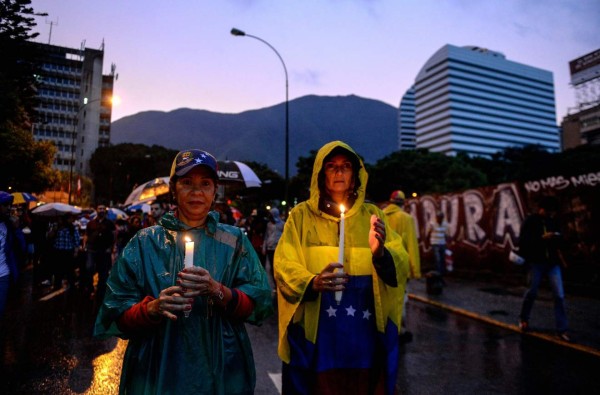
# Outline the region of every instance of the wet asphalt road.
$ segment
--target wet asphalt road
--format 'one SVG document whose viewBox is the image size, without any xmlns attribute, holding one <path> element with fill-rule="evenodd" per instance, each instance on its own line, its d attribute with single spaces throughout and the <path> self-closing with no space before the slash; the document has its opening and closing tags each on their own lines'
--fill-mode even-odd
<svg viewBox="0 0 600 395">
<path fill-rule="evenodd" d="M 409 301 L 408 326 L 414 335 L 413 341 L 403 346 L 397 384 L 398 393 L 410 395 L 433 394 L 600 394 L 600 381 L 598 377 L 600 358 L 529 337 L 450 312 L 416 301 Z M 26 278 L 21 293 L 12 296 L 2 327 L 0 365 L 0 394 L 117 394 L 121 362 L 126 343 L 117 339 L 105 340 L 92 339 L 91 333 L 96 307 L 94 301 L 73 290 L 61 293 L 47 300 L 39 300 L 50 290 L 31 287 Z M 276 355 L 277 343 L 277 330 L 276 317 L 272 317 L 260 327 L 247 327 L 252 339 L 257 369 L 257 381 L 256 394 L 278 394 L 280 362 Z"/>
</svg>

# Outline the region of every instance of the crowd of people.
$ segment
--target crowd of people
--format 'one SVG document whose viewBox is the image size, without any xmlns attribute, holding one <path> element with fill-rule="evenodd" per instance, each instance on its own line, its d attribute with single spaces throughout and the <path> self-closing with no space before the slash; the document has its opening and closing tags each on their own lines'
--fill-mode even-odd
<svg viewBox="0 0 600 395">
<path fill-rule="evenodd" d="M 308 200 L 295 206 L 284 218 L 276 207 L 254 209 L 249 216 L 239 218 L 217 197 L 218 176 L 216 159 L 206 151 L 194 149 L 179 152 L 172 162 L 168 198 L 152 202 L 148 212 L 136 211 L 126 217 L 109 218 L 109 208 L 102 203 L 79 216 L 67 214 L 51 218 L 31 216 L 23 206 L 11 211 L 12 195 L 0 191 L 0 319 L 11 282 L 18 276 L 19 261 L 32 264 L 35 284 L 56 289 L 78 288 L 101 302 L 93 333 L 99 337 L 117 336 L 128 340 L 120 386 L 120 393 L 186 393 L 253 394 L 256 377 L 251 347 L 244 323 L 258 325 L 277 311 L 279 323 L 278 354 L 282 362 L 282 388 L 284 394 L 394 394 L 399 350 L 407 335 L 405 307 L 409 280 L 421 277 L 421 261 L 415 221 L 405 210 L 404 191 L 392 190 L 388 201 L 375 204 L 366 200 L 367 171 L 357 151 L 342 141 L 332 141 L 319 149 L 314 163 Z M 545 205 L 538 216 L 525 222 L 522 252 L 534 266 L 534 283 L 522 303 L 521 326 L 525 331 L 542 274 L 554 278 L 558 329 L 562 339 L 568 339 L 564 299 L 558 266 L 558 226 L 545 214 L 552 209 Z M 428 226 L 425 236 L 434 250 L 432 266 L 443 277 L 448 225 L 441 210 Z M 549 264 L 540 258 L 550 246 L 554 257 Z"/>
</svg>

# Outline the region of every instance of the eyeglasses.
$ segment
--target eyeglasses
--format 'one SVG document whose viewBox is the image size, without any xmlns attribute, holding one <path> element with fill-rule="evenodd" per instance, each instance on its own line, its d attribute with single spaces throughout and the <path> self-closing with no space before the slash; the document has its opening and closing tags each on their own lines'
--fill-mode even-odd
<svg viewBox="0 0 600 395">
<path fill-rule="evenodd" d="M 352 171 L 353 167 L 351 162 L 343 162 L 342 164 L 338 165 L 333 162 L 327 162 L 324 166 L 325 172 L 331 174 L 337 174 L 338 172 L 347 173 Z"/>
</svg>

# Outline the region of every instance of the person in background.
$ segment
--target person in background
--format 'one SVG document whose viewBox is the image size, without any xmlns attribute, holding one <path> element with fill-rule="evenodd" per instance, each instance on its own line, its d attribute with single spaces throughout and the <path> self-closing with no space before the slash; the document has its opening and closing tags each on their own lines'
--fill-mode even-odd
<svg viewBox="0 0 600 395">
<path fill-rule="evenodd" d="M 74 217 L 70 214 L 66 214 L 59 217 L 57 226 L 50 230 L 49 236 L 52 241 L 52 245 L 50 262 L 54 279 L 54 289 L 58 289 L 62 287 L 67 288 L 74 285 L 75 265 L 75 260 L 79 251 L 80 245 L 80 235 L 78 229 L 73 225 Z"/>
<path fill-rule="evenodd" d="M 101 301 L 106 287 L 106 281 L 112 265 L 112 252 L 115 241 L 115 226 L 113 222 L 106 217 L 107 209 L 105 205 L 101 204 L 96 207 L 96 217 L 87 223 L 86 232 L 86 246 L 87 255 L 86 268 L 84 276 L 84 287 L 93 293 L 93 276 L 98 272 L 98 282 L 96 292 Z"/>
<path fill-rule="evenodd" d="M 116 231 L 115 242 L 117 259 L 121 253 L 128 242 L 133 235 L 130 234 L 129 223 L 127 219 L 121 218 L 117 218 L 115 222 L 115 229 Z"/>
<path fill-rule="evenodd" d="M 11 216 L 11 208 L 14 198 L 12 194 L 4 191 L 0 191 L 0 322 L 2 321 L 10 287 L 17 282 L 19 275 L 19 267 L 23 264 L 22 260 L 26 252 L 25 238 L 21 230 L 18 226 L 18 218 Z"/>
<path fill-rule="evenodd" d="M 35 251 L 32 228 L 32 220 L 28 209 L 26 204 L 20 204 L 16 208 L 17 215 L 19 219 L 19 226 L 24 235 L 25 239 L 26 247 L 25 265 L 33 264 L 33 259 Z"/>
<path fill-rule="evenodd" d="M 539 287 L 544 276 L 547 276 L 554 296 L 554 308 L 556 323 L 557 336 L 567 342 L 571 341 L 568 331 L 568 322 L 565 305 L 565 294 L 562 280 L 561 267 L 567 268 L 561 249 L 563 238 L 559 223 L 557 219 L 558 203 L 554 197 L 545 196 L 541 198 L 538 204 L 537 212 L 527 217 L 521 225 L 519 241 L 519 253 L 530 267 L 530 287 L 525 293 L 521 308 L 519 326 L 522 331 L 529 331 L 529 321 L 534 302 L 537 296 Z"/>
<path fill-rule="evenodd" d="M 219 222 L 230 225 L 235 225 L 235 220 L 233 214 L 233 212 L 230 207 L 225 201 L 220 200 L 215 202 L 214 206 L 214 210 L 219 213 Z"/>
<path fill-rule="evenodd" d="M 158 201 L 154 201 L 150 206 L 150 223 L 153 225 L 157 224 L 159 219 L 166 213 L 165 207 L 164 203 Z"/>
<path fill-rule="evenodd" d="M 428 224 L 426 233 L 433 250 L 434 267 L 441 279 L 446 272 L 445 266 L 446 250 L 448 231 L 448 225 L 444 218 L 444 213 L 440 210 L 436 212 L 436 219 Z"/>
<path fill-rule="evenodd" d="M 406 330 L 406 305 L 408 298 L 408 279 L 417 279 L 421 277 L 420 260 L 420 256 L 416 225 L 413 217 L 404 210 L 405 198 L 404 192 L 400 190 L 396 190 L 391 193 L 388 203 L 383 207 L 383 211 L 391 228 L 401 236 L 404 247 L 408 253 L 409 257 L 409 275 L 407 280 L 406 289 L 403 299 L 403 315 L 401 335 L 400 338 L 401 342 L 410 342 L 412 339 L 412 333 Z"/>
<path fill-rule="evenodd" d="M 256 375 L 250 342 L 244 323 L 259 324 L 273 313 L 272 296 L 266 273 L 258 260 L 250 242 L 240 228 L 220 223 L 218 213 L 211 210 L 217 190 L 217 161 L 210 153 L 193 149 L 179 152 L 174 159 L 170 174 L 170 193 L 178 208 L 162 217 L 157 225 L 140 230 L 125 248 L 110 275 L 107 292 L 96 320 L 95 335 L 100 337 L 117 336 L 128 340 L 120 383 L 120 394 L 254 394 Z M 188 257 L 191 261 L 189 266 L 183 266 Z"/>
<path fill-rule="evenodd" d="M 266 267 L 266 255 L 262 252 L 262 248 L 264 244 L 264 238 L 266 230 L 266 225 L 267 221 L 263 212 L 257 209 L 253 209 L 251 216 L 248 217 L 246 225 L 248 236 L 256 252 L 263 267 Z"/>
<path fill-rule="evenodd" d="M 281 220 L 279 210 L 276 208 L 271 208 L 269 212 L 269 216 L 266 228 L 262 249 L 262 254 L 267 257 L 270 267 L 271 276 L 273 277 L 273 269 L 274 253 L 284 228 L 284 222 Z"/>
<path fill-rule="evenodd" d="M 350 146 L 340 141 L 334 141 L 323 146 L 317 153 L 312 174 L 309 200 L 299 204 L 291 210 L 275 253 L 274 270 L 278 291 L 279 337 L 278 353 L 283 362 L 282 375 L 282 394 L 394 394 L 398 367 L 399 345 L 398 339 L 401 322 L 402 299 L 408 271 L 408 257 L 399 235 L 387 224 L 384 214 L 376 205 L 364 202 L 368 175 L 361 159 Z M 342 204 L 345 209 L 343 259 L 339 259 Z"/>
</svg>

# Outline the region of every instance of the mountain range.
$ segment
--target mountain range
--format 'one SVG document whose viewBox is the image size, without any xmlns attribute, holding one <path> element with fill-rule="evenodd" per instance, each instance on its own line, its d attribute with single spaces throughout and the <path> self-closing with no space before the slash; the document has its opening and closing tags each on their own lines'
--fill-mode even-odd
<svg viewBox="0 0 600 395">
<path fill-rule="evenodd" d="M 285 102 L 274 106 L 232 114 L 185 108 L 177 109 L 169 112 L 155 111 L 142 112 L 114 121 L 111 126 L 111 140 L 112 144 L 131 143 L 157 145 L 176 150 L 199 148 L 210 152 L 220 160 L 253 161 L 265 164 L 283 176 L 285 172 Z M 308 95 L 289 101 L 289 171 L 291 176 L 295 175 L 297 159 L 301 156 L 309 156 L 311 150 L 316 150 L 329 141 L 342 140 L 355 149 L 363 158 L 365 162 L 373 164 L 378 160 L 398 149 L 397 109 L 383 102 L 351 95 L 347 96 L 324 96 Z"/>
</svg>

